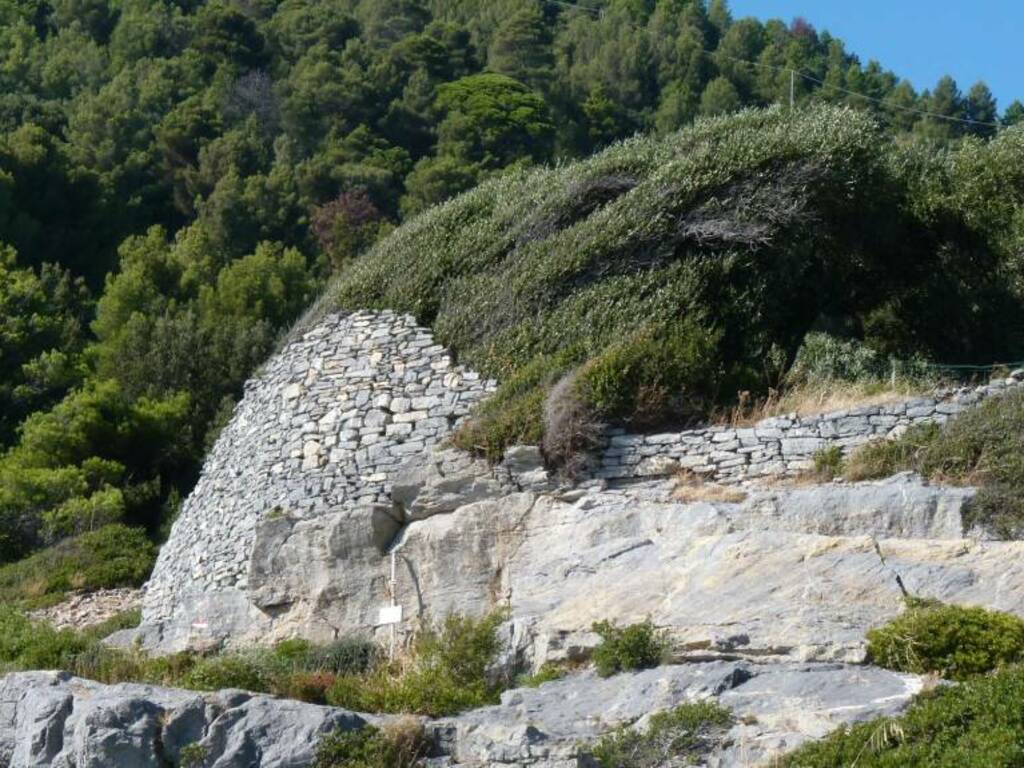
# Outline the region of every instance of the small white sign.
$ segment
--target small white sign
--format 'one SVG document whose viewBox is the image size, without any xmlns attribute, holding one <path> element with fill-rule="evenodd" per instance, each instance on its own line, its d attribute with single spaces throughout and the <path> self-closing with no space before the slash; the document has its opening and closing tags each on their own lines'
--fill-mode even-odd
<svg viewBox="0 0 1024 768">
<path fill-rule="evenodd" d="M 402 606 L 398 605 L 392 606 L 384 606 L 379 609 L 378 626 L 397 624 L 402 621 Z"/>
</svg>

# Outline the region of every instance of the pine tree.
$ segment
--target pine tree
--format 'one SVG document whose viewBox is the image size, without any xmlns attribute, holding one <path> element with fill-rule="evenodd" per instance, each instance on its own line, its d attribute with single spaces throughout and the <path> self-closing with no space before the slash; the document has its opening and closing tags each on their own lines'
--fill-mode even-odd
<svg viewBox="0 0 1024 768">
<path fill-rule="evenodd" d="M 538 90 L 546 90 L 552 76 L 554 64 L 551 35 L 539 8 L 535 6 L 520 11 L 509 18 L 497 31 L 488 51 L 488 66 L 492 71 L 509 76 Z"/>
<path fill-rule="evenodd" d="M 1007 126 L 1015 125 L 1020 123 L 1024 123 L 1024 104 L 1019 100 L 1014 100 L 1007 108 L 1004 113 L 1002 122 Z"/>
<path fill-rule="evenodd" d="M 982 81 L 978 81 L 971 87 L 966 100 L 966 118 L 981 123 L 994 124 L 998 117 L 998 113 L 996 101 L 987 85 Z M 987 137 L 995 134 L 995 125 L 972 125 L 967 128 L 973 134 Z"/>
</svg>

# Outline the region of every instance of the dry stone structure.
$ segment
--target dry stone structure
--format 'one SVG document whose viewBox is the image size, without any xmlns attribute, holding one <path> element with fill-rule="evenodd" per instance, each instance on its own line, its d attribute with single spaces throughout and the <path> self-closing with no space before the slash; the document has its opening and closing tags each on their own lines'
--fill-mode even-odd
<svg viewBox="0 0 1024 768">
<path fill-rule="evenodd" d="M 271 360 L 253 381 L 210 455 L 201 478 L 175 524 L 143 598 L 143 625 L 137 635 L 147 647 L 168 650 L 228 642 L 242 644 L 300 634 L 321 641 L 347 633 L 374 631 L 379 606 L 396 596 L 412 607 L 402 631 L 412 631 L 411 620 L 435 618 L 451 611 L 484 611 L 514 593 L 527 605 L 530 592 L 561 589 L 565 578 L 531 580 L 536 564 L 522 558 L 539 541 L 535 554 L 574 560 L 572 531 L 586 531 L 606 501 L 612 510 L 591 536 L 629 530 L 645 504 L 639 495 L 595 497 L 554 542 L 545 536 L 557 517 L 551 494 L 573 493 L 550 480 L 536 448 L 514 447 L 497 468 L 439 445 L 495 384 L 455 365 L 446 351 L 410 317 L 387 311 L 330 316 Z M 777 417 L 744 429 L 717 427 L 649 436 L 614 433 L 590 483 L 591 492 L 609 481 L 663 477 L 683 466 L 729 482 L 794 472 L 808 465 L 815 452 L 833 444 L 847 449 L 873 438 L 891 436 L 915 423 L 946 420 L 984 398 L 1023 384 L 1024 371 L 1011 378 L 975 389 L 944 392 L 931 397 L 811 417 Z M 904 486 L 857 493 L 832 515 L 852 519 L 864 513 L 871 533 L 903 531 L 907 520 L 943 520 L 921 527 L 925 538 L 956 538 L 963 535 L 960 512 L 943 513 L 951 502 L 958 510 L 964 499 L 950 488 L 934 493 L 917 485 L 911 497 Z M 673 527 L 664 534 L 657 521 L 678 507 L 659 500 L 640 524 L 644 540 L 661 541 L 679 556 L 692 533 L 688 511 L 684 530 Z M 550 654 L 558 632 L 588 627 L 593 617 L 569 617 L 557 627 L 531 623 L 532 638 L 520 638 L 534 659 Z M 779 501 L 770 517 L 744 510 L 734 528 L 762 518 L 778 528 L 802 502 L 792 494 Z M 390 584 L 387 552 L 399 550 L 398 583 Z M 826 490 L 821 501 L 824 510 L 838 492 Z M 614 535 L 601 546 L 620 551 Z M 822 532 L 844 533 L 824 522 Z M 737 611 L 743 612 L 745 597 L 738 595 Z M 623 552 L 608 561 L 627 562 Z"/>
<path fill-rule="evenodd" d="M 673 433 L 633 435 L 617 430 L 612 432 L 595 475 L 609 480 L 663 475 L 677 468 L 684 468 L 724 482 L 736 482 L 772 476 L 791 475 L 811 467 L 815 453 L 831 446 L 839 446 L 846 452 L 873 439 L 896 437 L 912 425 L 934 422 L 942 423 L 987 398 L 1024 384 L 1024 371 L 1015 371 L 1011 377 L 978 387 L 943 390 L 930 396 L 803 417 L 794 414 L 766 419 L 746 428 L 716 426 Z"/>
<path fill-rule="evenodd" d="M 494 384 L 453 364 L 449 354 L 409 317 L 385 311 L 332 315 L 269 361 L 257 377 L 247 383 L 244 397 L 206 461 L 200 481 L 184 505 L 145 591 L 144 616 L 147 624 L 164 624 L 184 610 L 178 624 L 194 625 L 199 636 L 210 622 L 232 627 L 231 616 L 245 622 L 250 557 L 258 522 L 272 518 L 312 519 L 340 509 L 390 503 L 390 477 L 395 467 L 445 438 L 476 401 L 493 389 Z"/>
</svg>

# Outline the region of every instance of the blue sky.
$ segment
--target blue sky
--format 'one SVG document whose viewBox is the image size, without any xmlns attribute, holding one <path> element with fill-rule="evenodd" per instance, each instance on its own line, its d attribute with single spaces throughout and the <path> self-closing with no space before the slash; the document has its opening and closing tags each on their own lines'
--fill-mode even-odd
<svg viewBox="0 0 1024 768">
<path fill-rule="evenodd" d="M 729 0 L 734 18 L 753 16 L 763 19 L 778 18 L 788 21 L 797 16 L 805 17 L 817 30 L 826 30 L 845 41 L 848 51 L 857 54 L 864 63 L 875 58 L 886 68 L 909 80 L 918 91 L 932 87 L 942 74 L 952 74 L 963 93 L 979 78 L 987 83 L 997 98 L 1000 112 L 1015 99 L 1024 100 L 1024 0 L 977 0 L 969 3 L 950 0 Z"/>
</svg>

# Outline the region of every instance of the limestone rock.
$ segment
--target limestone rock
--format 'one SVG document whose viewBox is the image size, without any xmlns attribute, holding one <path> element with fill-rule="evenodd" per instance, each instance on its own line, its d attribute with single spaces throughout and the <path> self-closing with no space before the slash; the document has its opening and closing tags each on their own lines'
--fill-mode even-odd
<svg viewBox="0 0 1024 768">
<path fill-rule="evenodd" d="M 450 513 L 462 506 L 489 498 L 499 497 L 512 490 L 511 484 L 503 484 L 491 474 L 483 460 L 474 459 L 455 448 L 436 452 L 427 457 L 417 457 L 404 464 L 395 472 L 391 492 L 392 499 L 406 520 L 420 520 L 440 514 Z"/>
<path fill-rule="evenodd" d="M 210 768 L 304 768 L 312 762 L 318 742 L 326 732 L 364 727 L 366 720 L 350 712 L 237 691 L 204 694 L 152 686 L 126 684 L 109 686 L 55 672 L 14 673 L 0 679 L 0 764 L 16 768 L 45 765 L 60 768 L 157 768 L 179 764 L 183 748 L 197 744 Z"/>
<path fill-rule="evenodd" d="M 651 713 L 699 700 L 716 699 L 734 713 L 736 723 L 705 763 L 710 766 L 759 765 L 811 738 L 819 738 L 840 725 L 901 712 L 922 686 L 920 678 L 875 668 L 830 664 L 816 665 L 782 664 L 765 665 L 724 661 L 665 667 L 602 679 L 588 672 L 541 685 L 535 689 L 517 689 L 503 694 L 501 704 L 470 712 L 430 725 L 458 765 L 555 767 L 586 765 L 587 746 L 609 730 L 620 725 L 641 727 Z"/>
</svg>

